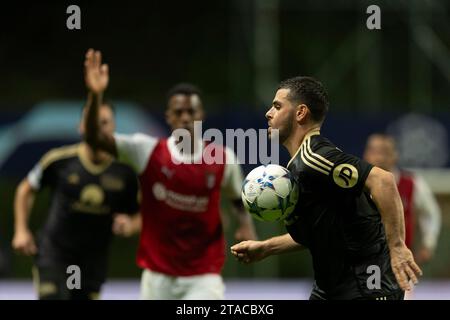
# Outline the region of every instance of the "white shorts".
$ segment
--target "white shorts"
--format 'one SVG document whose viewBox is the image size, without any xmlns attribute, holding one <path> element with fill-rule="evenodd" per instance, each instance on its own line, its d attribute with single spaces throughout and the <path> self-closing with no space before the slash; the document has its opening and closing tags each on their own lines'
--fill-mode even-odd
<svg viewBox="0 0 450 320">
<path fill-rule="evenodd" d="M 207 274 L 192 276 L 171 276 L 146 269 L 142 272 L 141 283 L 141 291 L 140 298 L 144 300 L 219 300 L 224 299 L 224 295 L 225 287 L 221 275 L 217 274 Z"/>
</svg>

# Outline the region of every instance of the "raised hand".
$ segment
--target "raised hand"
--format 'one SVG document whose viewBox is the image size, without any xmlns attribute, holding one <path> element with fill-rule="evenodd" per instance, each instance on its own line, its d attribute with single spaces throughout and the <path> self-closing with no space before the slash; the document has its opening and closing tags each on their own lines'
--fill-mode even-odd
<svg viewBox="0 0 450 320">
<path fill-rule="evenodd" d="M 96 51 L 90 48 L 87 52 L 85 57 L 84 68 L 85 81 L 87 89 L 92 92 L 98 94 L 103 93 L 106 89 L 108 85 L 109 81 L 109 69 L 107 64 L 102 64 L 102 55 L 100 51 Z"/>
</svg>

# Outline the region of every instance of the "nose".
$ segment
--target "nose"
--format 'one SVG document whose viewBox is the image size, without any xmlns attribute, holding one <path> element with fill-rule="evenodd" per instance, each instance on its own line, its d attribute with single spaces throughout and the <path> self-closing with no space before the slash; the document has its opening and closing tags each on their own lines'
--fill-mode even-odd
<svg viewBox="0 0 450 320">
<path fill-rule="evenodd" d="M 270 107 L 268 111 L 267 111 L 265 115 L 266 119 L 270 120 L 271 118 L 272 120 L 272 113 L 271 115 L 272 107 Z"/>
<path fill-rule="evenodd" d="M 183 122 L 187 123 L 191 121 L 192 117 L 192 116 L 188 111 L 184 111 L 184 113 L 183 111 L 180 118 Z"/>
</svg>

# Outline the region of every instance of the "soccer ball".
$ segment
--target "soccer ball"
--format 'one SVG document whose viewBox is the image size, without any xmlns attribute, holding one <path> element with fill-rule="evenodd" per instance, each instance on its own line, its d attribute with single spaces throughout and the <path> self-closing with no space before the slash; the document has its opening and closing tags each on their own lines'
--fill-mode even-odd
<svg viewBox="0 0 450 320">
<path fill-rule="evenodd" d="M 243 203 L 247 211 L 255 218 L 262 221 L 274 222 L 283 220 L 293 212 L 298 199 L 298 187 L 289 171 L 285 168 L 281 166 L 273 164 L 259 166 L 252 170 L 247 176 L 244 181 L 241 194 Z"/>
</svg>

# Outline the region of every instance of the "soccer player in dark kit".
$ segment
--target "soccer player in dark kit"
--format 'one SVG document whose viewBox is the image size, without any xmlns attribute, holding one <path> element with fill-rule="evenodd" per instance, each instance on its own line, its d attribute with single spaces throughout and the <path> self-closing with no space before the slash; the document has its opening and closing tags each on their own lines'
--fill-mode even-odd
<svg viewBox="0 0 450 320">
<path fill-rule="evenodd" d="M 113 229 L 122 234 L 122 220 L 132 220 L 140 215 L 133 215 L 138 212 L 138 180 L 131 168 L 115 161 L 109 154 L 92 149 L 88 144 L 82 142 L 77 144 L 53 149 L 46 153 L 17 188 L 15 200 L 15 232 L 12 244 L 15 250 L 26 255 L 35 255 L 35 265 L 33 275 L 39 299 L 97 299 L 102 285 L 105 281 L 107 270 L 108 249 Z M 28 220 L 35 193 L 45 187 L 50 187 L 51 197 L 48 218 L 38 237 L 37 246 L 31 231 L 28 227 Z M 113 110 L 111 104 L 103 104 L 99 111 L 101 131 L 114 132 L 115 127 Z M 67 284 L 69 278 L 76 268 L 68 266 L 76 266 L 80 272 L 79 287 L 72 287 Z M 80 133 L 84 136 L 84 118 L 80 124 Z"/>
<path fill-rule="evenodd" d="M 315 279 L 310 299 L 314 300 L 341 299 L 357 299 L 400 300 L 404 298 L 404 290 L 410 290 L 410 281 L 417 284 L 417 276 L 422 274 L 405 242 L 405 231 L 402 205 L 393 175 L 354 156 L 344 153 L 319 132 L 327 112 L 329 104 L 327 93 L 320 82 L 310 77 L 296 77 L 283 81 L 280 85 L 267 115 L 269 130 L 278 129 L 280 140 L 287 149 L 292 157 L 287 166 L 298 182 L 300 193 L 296 209 L 285 221 L 288 234 L 275 237 L 262 241 L 244 241 L 231 247 L 232 254 L 245 263 L 255 262 L 271 255 L 308 248 L 312 256 Z"/>
</svg>

